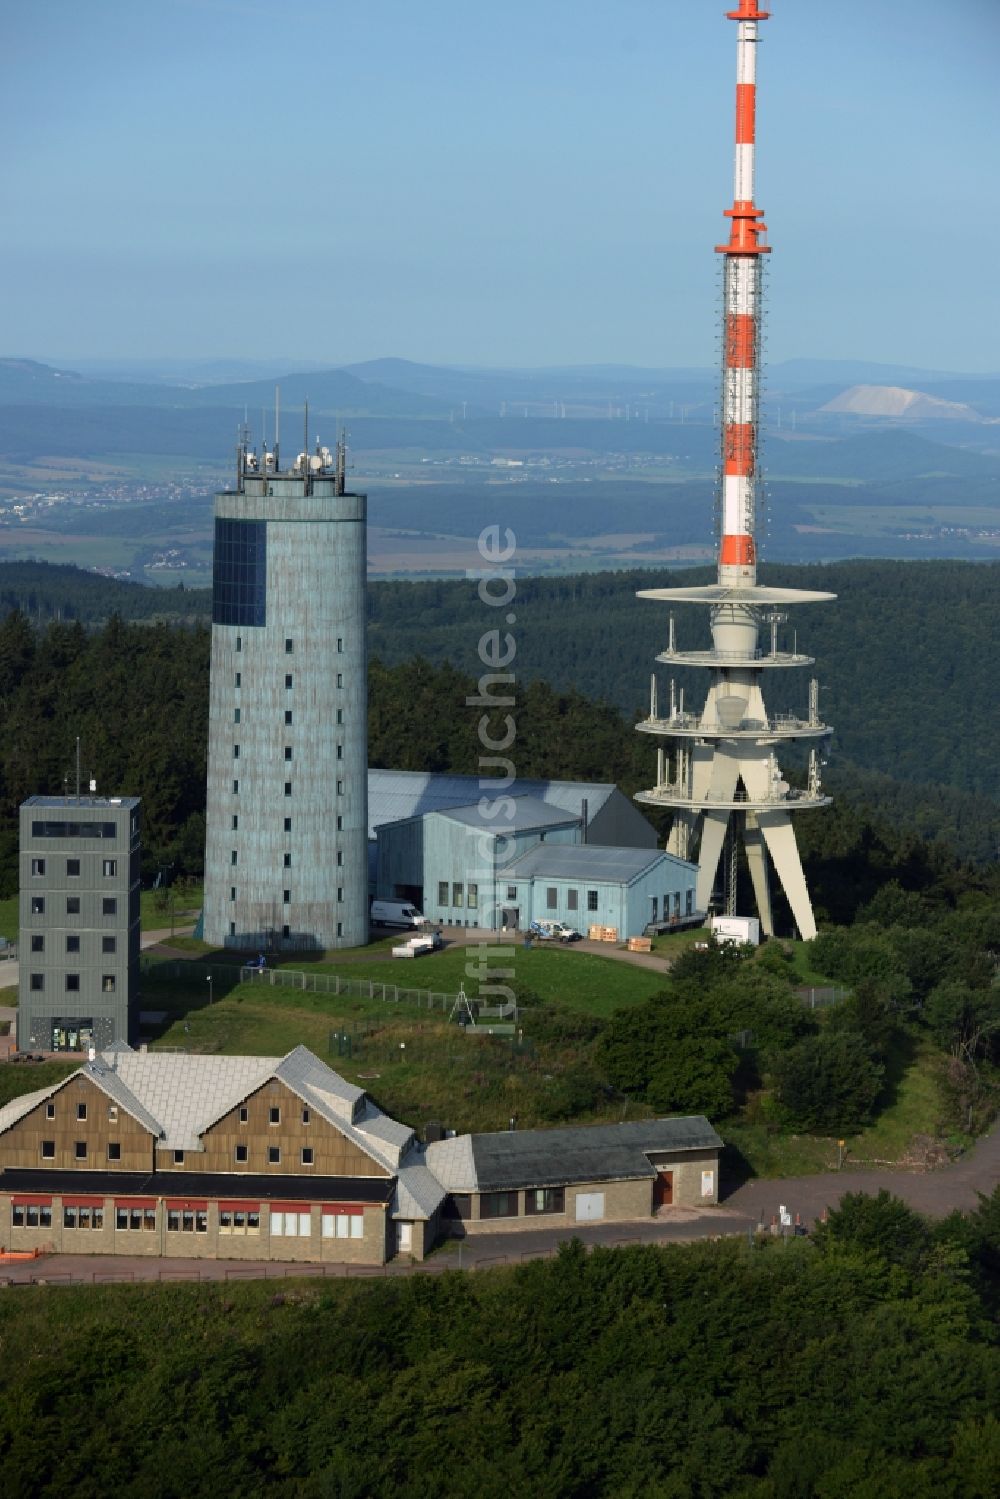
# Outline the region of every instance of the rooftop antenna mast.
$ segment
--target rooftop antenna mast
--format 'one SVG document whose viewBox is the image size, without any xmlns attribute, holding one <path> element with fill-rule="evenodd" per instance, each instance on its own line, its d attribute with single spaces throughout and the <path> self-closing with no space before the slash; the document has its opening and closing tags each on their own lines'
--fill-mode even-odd
<svg viewBox="0 0 1000 1499">
<path fill-rule="evenodd" d="M 80 762 L 80 737 L 76 736 L 76 800 L 79 804 L 81 795 L 80 784 L 81 779 Z"/>
<path fill-rule="evenodd" d="M 274 454 L 274 467 L 276 472 L 280 470 L 279 453 L 280 429 L 280 385 L 275 385 L 275 431 Z"/>
<path fill-rule="evenodd" d="M 339 495 L 344 495 L 346 491 L 346 431 L 341 427 L 337 440 L 336 446 L 335 493 Z"/>
</svg>

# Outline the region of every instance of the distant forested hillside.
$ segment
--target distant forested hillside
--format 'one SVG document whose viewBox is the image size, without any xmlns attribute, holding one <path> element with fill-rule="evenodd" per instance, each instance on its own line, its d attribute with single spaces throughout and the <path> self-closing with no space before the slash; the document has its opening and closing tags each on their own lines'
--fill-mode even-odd
<svg viewBox="0 0 1000 1499">
<path fill-rule="evenodd" d="M 833 765 L 1000 799 L 1000 700 L 993 684 L 1000 563 L 862 561 L 822 566 L 767 566 L 764 581 L 837 593 L 837 602 L 799 607 L 780 628 L 779 640 L 815 655 L 823 715 L 836 727 Z M 654 574 L 636 571 L 517 581 L 514 669 L 520 677 L 610 700 L 628 715 L 648 700 L 650 672 L 668 637 L 668 606 L 635 598 L 636 589 L 688 584 L 711 577 L 708 571 Z M 386 583 L 372 586 L 370 636 L 372 651 L 387 662 L 401 662 L 416 653 L 477 673 L 480 634 L 497 623 L 478 597 L 475 583 Z M 773 709 L 805 707 L 809 670 L 772 674 L 767 696 Z M 675 605 L 679 645 L 696 649 L 709 641 L 707 611 L 703 606 Z M 704 690 L 706 673 L 675 673 L 693 703 Z"/>
<path fill-rule="evenodd" d="M 125 620 L 186 619 L 207 619 L 212 611 L 208 589 L 152 588 L 143 584 L 113 579 L 72 566 L 30 561 L 0 563 L 0 615 L 19 611 L 38 624 L 52 620 L 79 621 L 86 625 L 103 624 L 116 612 Z"/>
</svg>

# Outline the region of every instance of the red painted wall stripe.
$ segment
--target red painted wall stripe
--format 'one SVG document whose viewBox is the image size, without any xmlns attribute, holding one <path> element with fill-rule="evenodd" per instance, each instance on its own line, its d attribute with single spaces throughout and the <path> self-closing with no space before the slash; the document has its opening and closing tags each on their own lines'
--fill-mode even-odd
<svg viewBox="0 0 1000 1499">
<path fill-rule="evenodd" d="M 731 314 L 727 316 L 726 333 L 726 368 L 752 368 L 754 364 L 755 340 L 755 319 L 749 314 Z"/>
<path fill-rule="evenodd" d="M 752 566 L 755 561 L 755 549 L 753 539 L 746 535 L 727 535 L 722 538 L 720 557 L 720 564 L 728 566 Z"/>
<path fill-rule="evenodd" d="M 749 476 L 754 470 L 754 429 L 752 424 L 735 424 L 725 428 L 724 439 L 724 473 L 729 476 Z"/>
<path fill-rule="evenodd" d="M 736 144 L 755 144 L 755 84 L 736 84 Z"/>
</svg>

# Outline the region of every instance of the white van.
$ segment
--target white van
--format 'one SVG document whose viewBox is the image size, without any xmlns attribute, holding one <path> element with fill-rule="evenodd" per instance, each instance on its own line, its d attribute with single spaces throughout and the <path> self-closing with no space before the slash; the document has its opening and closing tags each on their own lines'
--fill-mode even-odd
<svg viewBox="0 0 1000 1499">
<path fill-rule="evenodd" d="M 408 901 L 392 900 L 372 900 L 370 916 L 372 924 L 408 928 L 419 928 L 429 925 L 428 919 Z"/>
</svg>

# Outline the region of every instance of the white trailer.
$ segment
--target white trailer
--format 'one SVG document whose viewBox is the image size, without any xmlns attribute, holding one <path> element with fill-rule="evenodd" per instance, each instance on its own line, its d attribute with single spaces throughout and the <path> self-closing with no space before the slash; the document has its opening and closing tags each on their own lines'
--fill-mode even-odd
<svg viewBox="0 0 1000 1499">
<path fill-rule="evenodd" d="M 757 947 L 760 943 L 760 922 L 758 918 L 737 916 L 711 916 L 710 928 L 713 939 L 720 943 L 730 943 L 739 945 L 748 944 Z"/>
</svg>

